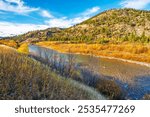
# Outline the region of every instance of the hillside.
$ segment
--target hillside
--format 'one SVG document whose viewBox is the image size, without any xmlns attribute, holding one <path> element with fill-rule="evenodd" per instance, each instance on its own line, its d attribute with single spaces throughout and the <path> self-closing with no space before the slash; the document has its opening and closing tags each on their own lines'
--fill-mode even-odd
<svg viewBox="0 0 150 117">
<path fill-rule="evenodd" d="M 7 46 L 4 46 L 0 45 L 0 87 L 1 85 L 0 92 L 0 98 L 1 100 L 6 99 L 4 100 L 12 99 L 10 100 L 19 99 L 30 100 L 34 99 L 38 100 L 43 99 L 43 100 L 47 99 L 48 100 L 53 99 L 58 100 L 63 99 L 61 100 L 78 99 L 106 99 L 96 91 L 89 87 L 70 79 L 69 80 L 62 77 L 54 72 L 48 67 L 41 63 L 25 55 L 19 53 L 14 49 Z"/>
<path fill-rule="evenodd" d="M 33 31 L 29 32 L 25 34 L 8 38 L 11 39 L 16 40 L 20 42 L 28 42 L 47 41 L 47 40 L 54 41 L 68 41 L 77 42 L 96 43 L 100 43 L 102 44 L 110 42 L 111 43 L 115 43 L 127 41 L 133 42 L 148 43 L 150 42 L 150 11 L 141 10 L 129 9 L 113 9 L 101 13 L 81 23 L 66 29 L 56 28 L 50 28 L 45 30 Z"/>
<path fill-rule="evenodd" d="M 102 79 L 96 80 L 94 85 L 89 85 L 85 83 L 83 79 L 84 77 L 81 71 L 76 70 L 73 66 L 75 66 L 74 59 L 71 54 L 68 58 L 68 63 L 65 67 L 65 61 L 62 61 L 60 56 L 59 65 L 57 64 L 58 57 L 54 55 L 54 57 L 46 55 L 44 60 L 40 55 L 39 57 L 31 56 L 29 50 L 28 46 L 34 44 L 44 47 L 48 48 L 53 49 L 60 52 L 69 53 L 92 55 L 101 57 L 105 57 L 111 59 L 115 59 L 124 61 L 129 60 L 134 63 L 139 63 L 143 65 L 150 65 L 150 21 L 150 11 L 137 10 L 133 9 L 113 9 L 101 13 L 96 16 L 89 19 L 81 23 L 66 29 L 56 28 L 51 28 L 43 30 L 32 31 L 22 35 L 0 39 L 0 80 L 0 84 L 2 87 L 0 90 L 0 99 L 66 99 L 106 99 L 105 96 L 109 99 L 122 99 L 125 92 L 122 92 L 121 88 L 114 81 L 110 81 L 106 79 Z M 86 69 L 81 69 L 87 74 Z M 146 95 L 145 98 L 149 97 L 149 95 Z M 102 97 L 101 93 L 104 95 Z"/>
<path fill-rule="evenodd" d="M 109 10 L 99 14 L 98 15 L 83 22 L 82 23 L 64 30 L 60 32 L 53 34 L 54 35 L 47 40 L 52 41 L 62 41 L 66 43 L 58 42 L 54 43 L 48 42 L 43 42 L 39 43 L 40 46 L 49 47 L 54 49 L 55 50 L 63 52 L 68 52 L 86 54 L 90 54 L 98 56 L 112 57 L 116 58 L 136 61 L 150 63 L 150 45 L 149 47 L 150 39 L 150 11 L 139 10 L 131 9 L 112 9 L 114 10 Z"/>
<path fill-rule="evenodd" d="M 120 42 L 124 41 L 139 42 L 145 43 L 150 42 L 150 11 L 139 10 L 129 9 L 112 9 L 114 10 L 109 10 L 99 14 L 96 16 L 83 22 L 82 23 L 67 29 L 55 34 L 53 34 L 53 38 L 49 38 L 49 40 L 55 40 L 70 41 L 85 42 L 89 42 L 93 43 L 94 42 L 103 43 L 114 42 L 112 43 Z"/>
<path fill-rule="evenodd" d="M 5 39 L 14 40 L 18 42 L 34 42 L 47 40 L 48 38 L 53 37 L 51 36 L 55 33 L 61 32 L 60 31 L 64 29 L 58 28 L 49 28 L 44 30 L 31 31 L 25 34 L 12 37 L 7 37 L 2 39 Z"/>
</svg>

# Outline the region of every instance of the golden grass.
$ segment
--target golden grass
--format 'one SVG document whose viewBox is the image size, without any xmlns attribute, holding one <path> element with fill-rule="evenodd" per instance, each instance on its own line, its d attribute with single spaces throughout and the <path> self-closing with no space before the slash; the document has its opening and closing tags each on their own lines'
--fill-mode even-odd
<svg viewBox="0 0 150 117">
<path fill-rule="evenodd" d="M 18 48 L 18 44 L 13 40 L 0 40 L 0 44 L 4 45 L 18 49 L 18 52 L 26 54 L 30 53 L 29 52 L 28 47 L 29 43 L 20 43 L 20 45 Z"/>
<path fill-rule="evenodd" d="M 90 54 L 98 56 L 101 56 L 112 57 L 124 59 L 137 61 L 141 62 L 145 62 L 150 63 L 150 47 L 149 45 L 139 44 L 134 43 L 134 44 L 125 43 L 119 44 L 83 44 L 77 44 L 65 43 L 67 44 L 60 42 L 50 42 L 46 41 L 48 42 L 40 42 L 36 44 L 38 45 L 51 48 L 52 49 L 62 52 L 80 53 L 81 54 Z"/>
<path fill-rule="evenodd" d="M 30 53 L 29 52 L 29 51 L 28 47 L 29 43 L 23 43 L 23 45 L 22 43 L 18 49 L 18 52 L 26 54 Z"/>
<path fill-rule="evenodd" d="M 10 47 L 17 48 L 18 45 L 17 44 L 14 40 L 0 40 L 0 44 L 6 45 Z"/>
<path fill-rule="evenodd" d="M 53 72 L 47 67 L 40 63 L 28 57 L 27 55 L 19 54 L 16 50 L 9 47 L 4 46 L 0 46 L 0 99 L 56 99 L 54 100 L 61 99 L 90 99 L 90 98 L 89 94 L 85 91 L 71 84 L 69 80 L 65 80 L 64 78 L 61 78 Z"/>
</svg>

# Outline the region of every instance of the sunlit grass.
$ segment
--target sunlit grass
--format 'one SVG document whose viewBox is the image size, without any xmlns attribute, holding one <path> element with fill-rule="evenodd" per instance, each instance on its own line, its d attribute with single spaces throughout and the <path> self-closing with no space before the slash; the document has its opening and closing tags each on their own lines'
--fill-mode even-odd
<svg viewBox="0 0 150 117">
<path fill-rule="evenodd" d="M 30 53 L 29 52 L 29 51 L 28 47 L 29 43 L 22 43 L 18 44 L 13 40 L 0 40 L 0 44 L 4 45 L 15 48 L 19 51 L 18 52 L 26 54 Z"/>
<path fill-rule="evenodd" d="M 42 64 L 30 58 L 26 55 L 20 54 L 14 49 L 4 46 L 0 46 L 0 99 L 56 99 L 91 99 L 87 91 L 85 91 L 82 89 L 72 84 L 70 81 L 63 78 L 58 75 L 50 70 L 49 68 Z"/>
<path fill-rule="evenodd" d="M 28 47 L 29 43 L 23 43 L 23 45 L 22 43 L 18 49 L 18 52 L 26 54 L 30 53 L 29 52 L 29 51 Z"/>
<path fill-rule="evenodd" d="M 0 40 L 0 44 L 6 45 L 10 47 L 17 48 L 18 47 L 17 43 L 13 40 Z"/>
<path fill-rule="evenodd" d="M 101 56 L 112 57 L 124 59 L 137 61 L 150 63 L 150 47 L 149 45 L 139 44 L 134 43 L 132 44 L 127 43 L 117 44 L 83 44 L 73 44 L 69 43 L 55 42 L 41 42 L 36 45 L 38 45 L 51 48 L 58 51 L 63 52 L 68 52 L 84 54 L 90 54 L 98 56 Z"/>
</svg>

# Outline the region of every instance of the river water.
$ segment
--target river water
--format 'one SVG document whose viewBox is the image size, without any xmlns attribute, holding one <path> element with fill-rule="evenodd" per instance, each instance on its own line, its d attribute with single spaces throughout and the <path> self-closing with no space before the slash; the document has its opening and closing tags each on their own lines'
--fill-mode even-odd
<svg viewBox="0 0 150 117">
<path fill-rule="evenodd" d="M 97 74 L 105 76 L 108 76 L 109 78 L 113 78 L 123 90 L 127 93 L 126 95 L 126 99 L 142 99 L 142 97 L 146 94 L 150 94 L 150 68 L 146 66 L 133 63 L 125 62 L 120 60 L 97 57 L 87 55 L 71 54 L 73 55 L 75 59 L 74 60 L 75 62 L 78 66 L 86 68 L 92 71 Z M 50 56 L 56 54 L 57 54 L 57 58 L 56 56 L 55 60 L 60 57 L 64 62 L 66 61 L 69 54 L 60 53 L 54 50 L 49 49 L 33 45 L 30 45 L 29 48 L 30 54 L 44 58 L 49 55 Z"/>
</svg>

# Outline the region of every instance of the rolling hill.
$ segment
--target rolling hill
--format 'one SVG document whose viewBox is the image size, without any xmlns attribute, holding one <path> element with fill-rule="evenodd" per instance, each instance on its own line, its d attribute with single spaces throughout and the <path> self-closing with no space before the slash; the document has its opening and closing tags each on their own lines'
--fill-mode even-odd
<svg viewBox="0 0 150 117">
<path fill-rule="evenodd" d="M 150 11 L 141 10 L 129 9 L 113 9 L 111 10 L 105 11 L 81 23 L 66 29 L 56 28 L 51 28 L 44 30 L 35 31 L 29 32 L 25 34 L 9 38 L 10 39 L 20 40 L 18 41 L 20 42 L 25 41 L 29 42 L 46 41 L 48 40 L 53 41 L 67 41 L 80 42 L 97 43 L 101 43 L 101 44 L 110 42 L 112 43 L 116 43 L 126 41 L 135 42 L 146 43 L 150 42 Z"/>
<path fill-rule="evenodd" d="M 0 39 L 0 44 L 5 45 L 12 47 L 17 49 L 13 49 L 5 46 L 0 46 L 0 57 L 1 61 L 2 61 L 0 65 L 1 69 L 1 82 L 3 88 L 0 91 L 4 95 L 1 95 L 1 99 L 66 99 L 99 99 L 93 94 L 89 93 L 89 90 L 85 90 L 82 84 L 81 85 L 74 81 L 72 77 L 68 78 L 72 80 L 67 79 L 54 69 L 49 68 L 46 62 L 46 66 L 40 61 L 38 61 L 28 56 L 28 45 L 31 43 L 36 43 L 37 45 L 53 49 L 61 52 L 74 53 L 116 58 L 135 61 L 145 63 L 150 63 L 150 47 L 148 43 L 150 42 L 150 11 L 139 10 L 131 9 L 113 9 L 101 13 L 81 23 L 66 29 L 56 28 L 51 28 L 43 30 L 32 31 L 22 35 L 6 38 Z M 98 82 L 94 90 L 96 89 L 96 93 L 102 92 L 105 96 L 113 99 L 117 99 L 112 96 L 116 96 L 111 92 L 114 92 L 118 95 L 119 90 L 113 82 L 103 82 L 100 86 Z M 118 96 L 122 95 L 122 91 Z M 146 99 L 148 96 L 146 94 Z M 26 77 L 27 79 L 23 78 Z"/>
<path fill-rule="evenodd" d="M 21 35 L 10 37 L 2 38 L 5 39 L 14 40 L 18 42 L 34 42 L 46 40 L 51 37 L 53 37 L 51 36 L 55 33 L 61 32 L 60 31 L 64 29 L 58 28 L 49 28 L 44 30 L 31 31 L 27 33 Z"/>
<path fill-rule="evenodd" d="M 150 11 L 139 10 L 131 9 L 112 9 L 114 10 L 109 10 L 99 14 L 96 16 L 83 22 L 82 23 L 75 26 L 69 28 L 53 35 L 53 38 L 49 38 L 49 40 L 59 40 L 68 41 L 87 42 L 96 42 L 101 43 L 126 41 L 139 42 L 143 42 L 141 43 L 147 42 L 145 43 L 150 42 Z"/>
</svg>

